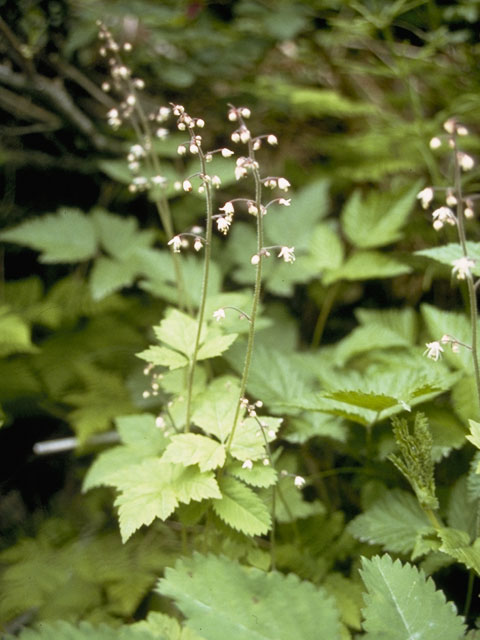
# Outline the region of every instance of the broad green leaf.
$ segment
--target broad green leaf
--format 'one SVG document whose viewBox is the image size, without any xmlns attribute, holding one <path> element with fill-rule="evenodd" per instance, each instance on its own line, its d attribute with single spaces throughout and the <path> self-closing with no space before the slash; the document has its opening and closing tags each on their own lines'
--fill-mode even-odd
<svg viewBox="0 0 480 640">
<path fill-rule="evenodd" d="M 342 391 L 327 392 L 324 397 L 335 400 L 373 411 L 379 412 L 397 405 L 399 403 L 397 399 L 383 394 L 379 394 L 350 390 L 346 390 Z"/>
<path fill-rule="evenodd" d="M 171 462 L 181 464 L 185 466 L 198 464 L 201 471 L 206 471 L 220 467 L 224 464 L 226 454 L 224 445 L 210 438 L 197 434 L 187 433 L 172 436 L 171 441 L 162 457 L 163 462 Z"/>
<path fill-rule="evenodd" d="M 400 490 L 394 489 L 379 499 L 366 511 L 352 520 L 348 526 L 348 531 L 356 538 L 372 544 L 382 544 L 386 550 L 396 553 L 409 553 L 414 549 L 416 541 L 419 535 L 432 530 L 431 524 L 424 513 L 413 495 Z"/>
<path fill-rule="evenodd" d="M 105 256 L 101 256 L 96 259 L 90 275 L 89 284 L 93 300 L 100 300 L 114 292 L 122 288 L 131 286 L 137 275 L 137 269 L 135 265 L 130 262 L 121 262 Z"/>
<path fill-rule="evenodd" d="M 262 460 L 254 462 L 252 468 L 244 468 L 241 461 L 234 461 L 227 466 L 225 471 L 229 474 L 241 480 L 246 484 L 256 487 L 266 488 L 271 486 L 276 483 L 277 477 L 277 473 L 273 466 L 265 465 Z"/>
<path fill-rule="evenodd" d="M 227 335 L 218 335 L 210 339 L 207 337 L 206 341 L 201 346 L 197 355 L 198 360 L 213 358 L 220 355 L 230 347 L 237 338 L 238 334 L 229 334 Z"/>
<path fill-rule="evenodd" d="M 382 193 L 371 190 L 363 200 L 359 191 L 355 191 L 345 205 L 341 215 L 343 229 L 350 242 L 355 246 L 362 249 L 381 247 L 393 243 L 401 237 L 401 229 L 405 223 L 415 202 L 419 184 L 416 184 L 405 193 Z"/>
<path fill-rule="evenodd" d="M 323 584 L 329 594 L 333 596 L 340 613 L 342 622 L 357 631 L 361 631 L 361 610 L 363 602 L 362 597 L 362 584 L 350 578 L 350 580 L 340 573 L 329 573 L 326 578 Z"/>
<path fill-rule="evenodd" d="M 462 421 L 466 423 L 471 419 L 480 419 L 480 407 L 476 380 L 474 374 L 462 377 L 452 388 L 452 392 L 451 399 L 455 412 Z"/>
<path fill-rule="evenodd" d="M 195 424 L 200 427 L 206 432 L 216 437 L 220 442 L 225 443 L 231 431 L 239 399 L 239 390 L 238 383 L 234 378 L 222 377 L 216 379 L 201 396 L 193 413 L 192 419 Z M 242 412 L 240 419 L 244 416 Z"/>
<path fill-rule="evenodd" d="M 453 261 L 463 257 L 463 253 L 462 248 L 458 242 L 456 243 L 450 243 L 446 245 L 422 250 L 415 252 L 415 255 L 423 256 L 451 267 Z M 467 251 L 468 257 L 474 259 L 476 263 L 472 270 L 472 274 L 479 276 L 480 274 L 480 243 L 476 242 L 467 242 Z"/>
<path fill-rule="evenodd" d="M 167 312 L 165 317 L 157 327 L 154 327 L 155 334 L 158 340 L 164 343 L 170 348 L 178 351 L 190 358 L 193 354 L 197 329 L 197 322 L 186 314 L 176 309 L 170 308 Z"/>
<path fill-rule="evenodd" d="M 356 251 L 351 255 L 341 267 L 335 270 L 326 270 L 323 279 L 324 284 L 328 285 L 340 280 L 354 281 L 363 280 L 385 278 L 389 278 L 409 273 L 411 272 L 411 267 L 397 259 L 392 254 L 373 251 Z"/>
<path fill-rule="evenodd" d="M 480 423 L 473 420 L 469 420 L 470 434 L 465 437 L 475 446 L 480 450 Z"/>
<path fill-rule="evenodd" d="M 445 527 L 438 530 L 437 534 L 442 542 L 440 550 L 466 566 L 466 567 L 475 571 L 477 575 L 480 575 L 480 539 L 478 539 L 472 544 L 469 534 L 465 531 Z"/>
<path fill-rule="evenodd" d="M 268 532 L 271 526 L 271 517 L 266 507 L 259 497 L 248 487 L 241 482 L 232 477 L 224 476 L 219 480 L 219 484 L 222 497 L 212 502 L 213 509 L 218 516 L 229 526 L 236 530 L 251 536 L 258 535 L 263 535 Z"/>
<path fill-rule="evenodd" d="M 97 208 L 92 211 L 92 216 L 93 222 L 97 230 L 99 241 L 104 249 L 119 262 L 125 262 L 129 257 L 140 249 L 150 247 L 154 240 L 155 235 L 153 231 L 139 231 L 137 221 L 133 216 L 127 218 L 112 214 L 100 208 Z"/>
<path fill-rule="evenodd" d="M 153 634 L 155 638 L 170 640 L 205 640 L 199 635 L 187 627 L 182 627 L 177 619 L 156 611 L 151 611 L 148 615 L 146 620 L 139 621 L 132 626 L 136 629 L 148 631 Z"/>
<path fill-rule="evenodd" d="M 319 273 L 326 269 L 334 270 L 339 268 L 343 262 L 344 252 L 344 248 L 338 232 L 332 228 L 332 225 L 328 223 L 320 223 L 314 228 L 310 238 L 309 249 L 307 260 Z"/>
<path fill-rule="evenodd" d="M 302 582 L 293 574 L 286 576 L 276 572 L 267 573 L 256 569 L 247 569 L 223 557 L 210 556 L 204 557 L 196 554 L 193 558 L 178 560 L 175 569 L 167 569 L 157 588 L 161 595 L 171 597 L 185 617 L 187 625 L 208 640 L 293 640 L 318 640 L 319 628 L 324 637 L 330 640 L 340 640 L 340 628 L 337 610 L 333 600 L 322 587 L 318 588 L 307 582 Z"/>
<path fill-rule="evenodd" d="M 307 249 L 310 242 L 311 232 L 316 222 L 325 216 L 328 211 L 329 201 L 328 191 L 329 183 L 322 177 L 310 183 L 292 197 L 290 207 L 272 205 L 265 220 L 265 233 L 268 245 L 283 245 L 294 246 L 296 250 Z M 286 265 L 291 267 L 295 265 Z"/>
<path fill-rule="evenodd" d="M 371 324 L 371 325 L 357 327 L 345 338 L 335 345 L 333 351 L 335 359 L 339 366 L 344 366 L 348 360 L 366 352 L 370 352 L 377 349 L 405 348 L 409 346 L 409 342 L 404 338 L 394 331 L 386 327 Z"/>
<path fill-rule="evenodd" d="M 22 245 L 30 247 L 41 252 L 39 262 L 50 263 L 70 263 L 84 261 L 94 257 L 97 249 L 97 240 L 93 223 L 81 210 L 72 208 L 63 208 L 56 214 L 52 214 L 39 218 L 29 220 L 12 229 L 0 233 L 0 239 Z"/>
<path fill-rule="evenodd" d="M 268 416 L 261 416 L 259 419 L 263 427 L 259 425 L 256 419 L 251 417 L 238 421 L 231 445 L 230 454 L 239 461 L 252 460 L 257 460 L 266 456 L 265 441 L 271 442 L 276 438 L 276 434 L 282 422 L 282 418 L 276 418 Z"/>
<path fill-rule="evenodd" d="M 427 579 L 422 571 L 409 564 L 402 565 L 399 560 L 393 561 L 387 554 L 381 557 L 376 556 L 370 560 L 363 558 L 362 563 L 361 575 L 367 590 L 363 612 L 364 618 L 364 628 L 367 632 L 367 638 L 387 638 L 391 640 L 458 640 L 464 635 L 465 629 L 462 618 L 456 614 L 454 607 L 446 601 L 442 592 L 435 590 L 435 584 L 431 579 Z"/>
<path fill-rule="evenodd" d="M 183 354 L 163 346 L 154 345 L 135 355 L 138 357 L 155 366 L 161 366 L 166 367 L 172 370 L 183 368 L 188 365 L 188 360 L 187 356 Z"/>
<path fill-rule="evenodd" d="M 15 353 L 36 353 L 37 347 L 31 342 L 30 329 L 23 319 L 16 314 L 12 313 L 8 307 L 4 306 L 0 306 L 0 356 L 6 356 Z"/>
<path fill-rule="evenodd" d="M 126 625 L 119 627 L 114 627 L 105 625 L 95 626 L 87 622 L 80 622 L 78 626 L 69 622 L 60 621 L 56 622 L 42 622 L 38 629 L 24 629 L 18 637 L 21 640 L 50 640 L 54 638 L 56 640 L 171 640 L 168 636 L 154 634 L 147 630 L 141 629 L 136 629 Z"/>
<path fill-rule="evenodd" d="M 306 501 L 301 490 L 295 486 L 293 477 L 280 477 L 275 489 L 275 520 L 280 523 L 292 523 L 298 520 L 321 514 L 325 514 L 326 510 L 324 505 L 318 500 Z M 271 508 L 272 506 L 272 489 L 262 492 L 266 503 Z"/>
<path fill-rule="evenodd" d="M 412 345 L 416 343 L 417 329 L 417 321 L 415 311 L 409 307 L 402 309 L 381 309 L 383 310 L 358 308 L 354 311 L 356 317 L 363 326 L 372 326 L 385 328 L 393 332 L 405 340 Z"/>
<path fill-rule="evenodd" d="M 139 528 L 143 525 L 149 525 L 156 517 L 164 520 L 171 515 L 180 502 L 188 503 L 192 500 L 200 500 L 208 498 L 219 498 L 218 486 L 212 473 L 205 474 L 197 471 L 192 467 L 188 468 L 164 462 L 158 459 L 153 458 L 145 460 L 139 464 L 130 466 L 124 470 L 119 470 L 112 482 L 120 493 L 115 502 L 119 509 L 120 530 L 124 543 Z"/>
</svg>

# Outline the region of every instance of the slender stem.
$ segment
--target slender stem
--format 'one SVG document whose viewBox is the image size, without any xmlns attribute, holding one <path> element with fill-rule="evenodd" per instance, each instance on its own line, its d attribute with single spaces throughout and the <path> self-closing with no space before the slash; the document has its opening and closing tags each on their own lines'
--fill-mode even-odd
<svg viewBox="0 0 480 640">
<path fill-rule="evenodd" d="M 471 329 L 472 333 L 472 356 L 478 401 L 480 407 L 480 369 L 478 355 L 478 312 L 475 287 L 472 274 L 468 273 L 466 278 L 468 291 Z M 465 226 L 465 220 L 463 208 L 463 198 L 461 178 L 461 168 L 458 159 L 458 150 L 455 133 L 452 136 L 453 143 L 455 180 L 455 189 L 457 201 L 457 228 L 460 243 L 464 257 L 468 257 L 467 244 Z"/>
<path fill-rule="evenodd" d="M 321 341 L 327 320 L 340 287 L 340 283 L 338 282 L 328 289 L 321 309 L 315 327 L 312 340 L 312 348 L 318 347 Z"/>
<path fill-rule="evenodd" d="M 261 213 L 261 200 L 262 184 L 260 174 L 258 168 L 252 168 L 255 184 L 255 202 L 258 212 L 256 217 L 257 221 L 257 253 L 259 260 L 256 266 L 256 274 L 254 292 L 250 317 L 250 322 L 247 346 L 242 376 L 240 386 L 239 399 L 238 401 L 231 431 L 227 442 L 226 449 L 227 455 L 230 450 L 237 426 L 241 410 L 241 402 L 245 393 L 253 351 L 256 319 L 259 305 L 261 291 L 262 269 L 262 265 L 264 257 L 262 254 L 263 242 L 263 217 Z M 253 148 L 250 140 L 249 145 L 250 156 L 253 157 Z"/>
<path fill-rule="evenodd" d="M 204 263 L 199 310 L 197 316 L 197 331 L 194 348 L 188 372 L 186 410 L 185 433 L 190 430 L 194 378 L 198 353 L 200 346 L 201 336 L 204 320 L 208 286 L 211 255 L 212 233 L 212 217 L 213 213 L 212 192 L 212 188 L 210 182 L 206 178 L 206 162 L 204 154 L 200 147 L 198 152 L 201 166 L 201 174 L 204 178 L 203 183 L 205 189 L 206 203 L 206 229 L 205 242 Z"/>
<path fill-rule="evenodd" d="M 470 610 L 472 600 L 473 592 L 473 587 L 475 578 L 475 574 L 472 568 L 471 570 L 470 568 L 468 582 L 467 591 L 464 610 L 463 614 L 466 619 L 468 615 Z"/>
</svg>

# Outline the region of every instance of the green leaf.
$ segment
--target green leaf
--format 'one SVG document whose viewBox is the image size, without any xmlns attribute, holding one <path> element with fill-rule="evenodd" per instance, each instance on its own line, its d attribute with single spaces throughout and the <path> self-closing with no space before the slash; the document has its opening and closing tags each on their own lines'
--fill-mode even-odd
<svg viewBox="0 0 480 640">
<path fill-rule="evenodd" d="M 462 618 L 456 614 L 453 606 L 445 600 L 443 593 L 435 590 L 435 585 L 431 579 L 427 579 L 422 571 L 409 564 L 402 565 L 399 560 L 393 561 L 387 554 L 381 557 L 376 556 L 370 560 L 363 558 L 362 563 L 361 575 L 367 589 L 363 612 L 365 620 L 364 625 L 368 637 L 377 638 L 387 638 L 391 640 L 413 640 L 417 639 L 428 640 L 458 640 L 463 636 L 465 629 Z"/>
<path fill-rule="evenodd" d="M 255 462 L 251 468 L 244 468 L 241 461 L 235 461 L 226 466 L 225 472 L 241 480 L 246 484 L 256 487 L 268 488 L 277 482 L 277 473 L 273 467 L 269 465 L 265 465 L 262 461 Z"/>
<path fill-rule="evenodd" d="M 397 405 L 398 401 L 396 398 L 385 395 L 351 390 L 345 390 L 326 393 L 324 397 L 373 411 L 379 412 Z"/>
<path fill-rule="evenodd" d="M 356 308 L 355 315 L 361 324 L 365 326 L 387 329 L 405 340 L 408 344 L 413 345 L 416 343 L 417 333 L 417 321 L 415 311 L 408 307 L 401 309 L 383 309 L 381 310 Z"/>
<path fill-rule="evenodd" d="M 136 354 L 138 357 L 155 366 L 160 366 L 167 367 L 171 370 L 182 368 L 188 366 L 188 359 L 186 355 L 173 350 L 166 347 L 154 345 L 143 351 Z"/>
<path fill-rule="evenodd" d="M 473 420 L 469 420 L 470 434 L 465 437 L 475 446 L 480 450 L 480 423 Z"/>
<path fill-rule="evenodd" d="M 334 270 L 339 268 L 343 262 L 344 254 L 344 247 L 337 231 L 330 223 L 321 223 L 315 226 L 311 234 L 308 248 L 309 252 L 307 257 L 308 263 L 319 273 L 327 269 Z"/>
<path fill-rule="evenodd" d="M 11 312 L 9 308 L 5 306 L 0 306 L 0 356 L 6 356 L 15 353 L 35 353 L 38 349 L 31 341 L 30 332 L 30 328 L 21 317 Z"/>
<path fill-rule="evenodd" d="M 389 551 L 397 553 L 409 553 L 414 549 L 418 536 L 433 529 L 431 525 L 414 496 L 401 490 L 396 489 L 389 492 L 378 500 L 364 513 L 354 518 L 348 525 L 348 531 L 357 539 L 374 544 L 381 544 Z"/>
<path fill-rule="evenodd" d="M 415 255 L 423 256 L 435 261 L 452 267 L 452 262 L 464 256 L 461 245 L 458 243 L 450 243 L 443 246 L 420 250 L 415 252 Z M 472 270 L 472 274 L 479 276 L 480 274 L 480 243 L 476 242 L 467 242 L 467 251 L 468 257 L 474 259 L 476 263 Z"/>
<path fill-rule="evenodd" d="M 171 441 L 162 457 L 163 462 L 172 462 L 181 464 L 185 466 L 198 464 L 201 471 L 206 471 L 220 467 L 224 464 L 226 455 L 224 445 L 212 439 L 198 434 L 189 433 L 187 434 L 181 434 L 172 436 Z"/>
<path fill-rule="evenodd" d="M 470 537 L 467 532 L 451 528 L 442 528 L 436 531 L 442 542 L 440 550 L 465 565 L 469 569 L 473 569 L 480 576 L 480 539 L 478 539 L 471 545 Z"/>
<path fill-rule="evenodd" d="M 207 338 L 200 348 L 197 355 L 198 360 L 202 360 L 219 356 L 231 346 L 238 336 L 238 334 L 230 334 L 226 335 L 218 335 L 211 338 Z"/>
<path fill-rule="evenodd" d="M 460 342 L 469 345 L 471 342 L 471 330 L 469 320 L 465 314 L 441 310 L 431 305 L 424 304 L 420 306 L 423 319 L 424 318 L 431 340 L 440 340 L 444 334 L 451 336 Z M 470 350 L 461 346 L 458 353 L 454 353 L 447 345 L 444 349 L 443 358 L 452 366 L 458 369 L 463 369 L 467 371 L 472 371 L 473 364 Z"/>
<path fill-rule="evenodd" d="M 140 249 L 150 247 L 153 243 L 155 236 L 154 231 L 139 231 L 136 217 L 131 216 L 127 218 L 112 214 L 100 208 L 95 208 L 92 212 L 92 216 L 93 222 L 96 228 L 99 240 L 102 246 L 109 254 L 120 262 L 124 262 Z"/>
<path fill-rule="evenodd" d="M 381 193 L 374 191 L 369 192 L 363 201 L 359 191 L 355 191 L 344 207 L 341 216 L 343 229 L 350 242 L 355 246 L 362 249 L 367 249 L 385 246 L 398 240 L 401 236 L 401 229 L 405 223 L 415 202 L 419 186 L 416 184 L 405 193 Z"/>
<path fill-rule="evenodd" d="M 270 515 L 266 507 L 259 497 L 249 488 L 239 481 L 231 477 L 225 476 L 218 480 L 222 497 L 213 501 L 212 505 L 215 512 L 225 523 L 234 529 L 251 536 L 258 535 L 263 535 L 268 532 L 271 526 L 271 520 Z"/>
<path fill-rule="evenodd" d="M 283 245 L 294 246 L 296 250 L 306 249 L 310 243 L 312 229 L 316 222 L 325 216 L 328 212 L 329 201 L 328 194 L 329 182 L 323 178 L 310 183 L 292 197 L 291 205 L 288 207 L 272 205 L 265 220 L 265 233 L 267 240 L 266 245 Z"/>
<path fill-rule="evenodd" d="M 165 317 L 159 325 L 153 329 L 158 340 L 165 343 L 170 348 L 179 351 L 190 359 L 193 354 L 197 329 L 197 322 L 186 314 L 171 307 L 167 312 Z"/>
<path fill-rule="evenodd" d="M 0 233 L 0 239 L 29 247 L 41 252 L 40 262 L 49 263 L 70 263 L 84 261 L 94 257 L 97 249 L 97 243 L 94 225 L 90 219 L 81 210 L 72 208 L 63 208 L 56 214 L 52 214 L 39 218 L 29 220 L 14 228 Z"/>
<path fill-rule="evenodd" d="M 41 626 L 37 629 L 24 629 L 18 637 L 21 640 L 51 640 L 53 637 L 56 640 L 170 640 L 166 636 L 154 634 L 145 629 L 136 629 L 130 626 L 125 625 L 120 627 L 115 627 L 104 625 L 98 626 L 94 626 L 87 622 L 82 622 L 77 626 L 67 622 L 60 621 L 56 622 L 42 622 Z"/>
<path fill-rule="evenodd" d="M 197 471 L 192 467 L 186 468 L 182 466 L 164 462 L 158 459 L 153 458 L 119 471 L 111 481 L 120 492 L 115 502 L 119 509 L 119 518 L 121 535 L 124 542 L 142 525 L 149 525 L 156 517 L 164 520 L 171 515 L 180 502 L 188 503 L 192 500 L 202 500 L 208 498 L 219 498 L 220 494 L 216 481 L 212 473 L 204 474 Z"/>
<path fill-rule="evenodd" d="M 206 432 L 216 437 L 220 442 L 225 443 L 231 431 L 239 399 L 239 388 L 238 383 L 235 379 L 227 377 L 220 377 L 210 384 L 205 393 L 201 394 L 197 405 L 193 413 L 192 419 L 195 424 L 200 427 Z"/>
<path fill-rule="evenodd" d="M 187 626 L 200 633 L 206 640 L 289 640 L 318 640 L 320 628 L 323 637 L 333 640 L 340 640 L 340 626 L 334 601 L 322 587 L 318 588 L 307 582 L 302 582 L 293 574 L 286 576 L 276 572 L 266 573 L 257 569 L 246 569 L 226 558 L 212 556 L 204 557 L 197 554 L 192 558 L 177 561 L 175 569 L 167 569 L 157 588 L 161 595 L 172 597 L 187 620 Z"/>
<path fill-rule="evenodd" d="M 122 262 L 103 256 L 99 256 L 96 260 L 90 275 L 89 284 L 93 300 L 100 300 L 114 292 L 122 288 L 131 286 L 137 275 L 137 266 L 129 262 Z"/>
<path fill-rule="evenodd" d="M 355 281 L 382 278 L 388 278 L 406 274 L 411 272 L 411 267 L 400 261 L 390 254 L 373 251 L 355 251 L 339 269 L 326 271 L 323 280 L 324 284 L 328 285 L 340 280 Z"/>
</svg>

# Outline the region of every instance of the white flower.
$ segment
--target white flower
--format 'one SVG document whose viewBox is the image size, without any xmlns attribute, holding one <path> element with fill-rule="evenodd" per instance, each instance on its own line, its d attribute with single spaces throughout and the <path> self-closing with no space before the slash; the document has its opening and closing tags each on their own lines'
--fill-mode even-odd
<svg viewBox="0 0 480 640">
<path fill-rule="evenodd" d="M 193 189 L 191 182 L 187 179 L 188 180 L 184 180 L 182 186 L 184 191 L 188 192 L 192 191 L 192 187 Z"/>
<path fill-rule="evenodd" d="M 423 355 L 425 355 L 429 358 L 433 359 L 434 361 L 438 361 L 441 356 L 444 350 L 439 341 L 433 341 L 435 342 L 426 343 L 426 349 Z"/>
<path fill-rule="evenodd" d="M 221 185 L 221 178 L 217 175 L 213 175 L 211 178 L 211 182 L 212 184 L 215 188 L 219 188 Z"/>
<path fill-rule="evenodd" d="M 205 123 L 203 119 L 199 118 L 197 119 L 196 119 L 195 123 L 197 127 L 202 128 L 205 126 Z"/>
<path fill-rule="evenodd" d="M 254 254 L 251 259 L 251 264 L 253 265 L 257 265 L 260 261 L 260 256 L 258 254 Z"/>
<path fill-rule="evenodd" d="M 281 205 L 286 206 L 290 206 L 291 204 L 291 199 L 279 198 L 278 200 L 278 204 Z"/>
<path fill-rule="evenodd" d="M 278 255 L 279 258 L 283 258 L 285 262 L 289 263 L 293 263 L 295 261 L 294 248 L 295 247 L 291 247 L 283 246 L 283 248 L 282 246 Z"/>
<path fill-rule="evenodd" d="M 189 150 L 191 154 L 198 154 L 199 150 L 199 148 L 196 143 L 191 143 L 189 147 Z"/>
<path fill-rule="evenodd" d="M 201 239 L 200 238 L 196 238 L 194 244 L 194 248 L 197 252 L 201 250 L 203 246 L 203 243 Z"/>
<path fill-rule="evenodd" d="M 422 207 L 425 209 L 427 208 L 434 197 L 434 191 L 431 187 L 427 187 L 420 191 L 417 195 L 417 199 L 421 200 Z"/>
<path fill-rule="evenodd" d="M 166 425 L 164 418 L 162 416 L 158 416 L 155 421 L 155 426 L 158 428 L 163 429 Z"/>
<path fill-rule="evenodd" d="M 242 107 L 241 106 L 240 111 L 241 116 L 247 119 L 250 117 L 251 113 L 250 109 L 246 108 L 247 107 Z"/>
<path fill-rule="evenodd" d="M 218 308 L 220 309 L 215 310 L 213 314 L 214 319 L 218 322 L 226 318 L 225 310 L 222 308 Z"/>
<path fill-rule="evenodd" d="M 216 219 L 217 227 L 219 231 L 225 235 L 227 234 L 232 222 L 232 215 L 228 215 L 224 217 L 222 216 Z"/>
<path fill-rule="evenodd" d="M 453 134 L 455 130 L 455 124 L 456 126 L 455 119 L 451 118 L 444 122 L 443 127 L 446 132 L 450 134 Z"/>
<path fill-rule="evenodd" d="M 182 245 L 182 240 L 180 236 L 176 234 L 168 243 L 168 245 L 173 245 L 173 251 L 176 253 L 180 252 Z"/>
<path fill-rule="evenodd" d="M 458 280 L 465 280 L 466 278 L 471 276 L 471 270 L 475 265 L 475 260 L 471 259 L 466 256 L 464 256 L 456 260 L 451 263 L 453 267 L 452 271 L 452 275 L 456 275 Z"/>
<path fill-rule="evenodd" d="M 442 144 L 441 139 L 437 137 L 434 137 L 430 140 L 429 145 L 432 150 L 438 149 L 441 145 Z"/>
<path fill-rule="evenodd" d="M 457 134 L 460 136 L 464 136 L 468 135 L 469 131 L 468 130 L 465 126 L 461 125 L 458 125 L 457 128 Z"/>
<path fill-rule="evenodd" d="M 228 113 L 228 117 L 229 121 L 233 122 L 237 121 L 238 117 L 238 115 L 236 109 L 232 109 L 234 108 L 230 109 Z"/>
<path fill-rule="evenodd" d="M 177 153 L 180 155 L 185 155 L 186 153 L 186 146 L 182 144 L 177 147 Z"/>
<path fill-rule="evenodd" d="M 244 461 L 242 465 L 242 469 L 246 469 L 250 470 L 253 468 L 253 464 L 252 460 L 248 459 Z"/>
<path fill-rule="evenodd" d="M 448 189 L 447 191 L 446 198 L 446 204 L 450 207 L 454 207 L 457 203 L 457 199 L 452 189 Z"/>
<path fill-rule="evenodd" d="M 224 206 L 219 208 L 219 210 L 224 212 L 227 215 L 233 214 L 234 212 L 234 207 L 232 202 L 231 201 L 227 201 L 224 205 Z"/>
<path fill-rule="evenodd" d="M 157 129 L 155 133 L 156 137 L 162 140 L 166 139 L 168 137 L 169 133 L 168 129 L 161 127 Z"/>
<path fill-rule="evenodd" d="M 231 140 L 235 143 L 241 142 L 240 141 L 240 134 L 236 131 L 231 134 Z"/>
<path fill-rule="evenodd" d="M 251 136 L 250 132 L 246 127 L 242 127 L 240 131 L 240 139 L 242 143 L 245 143 L 249 141 Z"/>
<path fill-rule="evenodd" d="M 221 151 L 221 155 L 226 158 L 231 157 L 234 153 L 234 152 L 227 148 L 223 148 Z"/>
<path fill-rule="evenodd" d="M 298 488 L 302 488 L 305 484 L 305 479 L 301 476 L 297 475 L 294 479 L 294 485 Z"/>
<path fill-rule="evenodd" d="M 278 140 L 276 136 L 272 134 L 269 134 L 267 138 L 267 143 L 271 145 L 276 145 L 278 144 Z"/>
<path fill-rule="evenodd" d="M 463 171 L 467 171 L 471 170 L 474 166 L 474 161 L 472 157 L 467 154 L 463 152 L 459 151 L 457 154 L 457 160 L 460 166 Z"/>
<path fill-rule="evenodd" d="M 445 206 L 443 206 L 432 212 L 433 224 L 434 229 L 437 230 L 441 229 L 445 223 L 456 225 L 456 219 L 454 214 L 452 210 Z"/>
<path fill-rule="evenodd" d="M 290 185 L 289 181 L 284 178 L 279 178 L 278 181 L 278 188 L 282 190 L 287 191 L 291 185 Z"/>
</svg>

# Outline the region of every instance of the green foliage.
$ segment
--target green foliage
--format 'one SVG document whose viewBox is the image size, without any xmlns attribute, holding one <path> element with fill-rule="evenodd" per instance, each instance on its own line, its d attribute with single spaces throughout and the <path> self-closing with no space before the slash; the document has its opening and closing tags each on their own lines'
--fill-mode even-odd
<svg viewBox="0 0 480 640">
<path fill-rule="evenodd" d="M 364 627 L 367 632 L 366 637 L 399 639 L 420 637 L 427 639 L 457 640 L 464 635 L 465 629 L 462 619 L 456 613 L 454 608 L 446 602 L 442 593 L 435 590 L 434 583 L 415 567 L 408 564 L 402 565 L 398 559 L 394 563 L 389 555 L 376 556 L 370 560 L 363 559 L 361 573 L 367 591 L 363 613 L 365 619 Z M 422 607 L 417 606 L 421 601 Z"/>
<path fill-rule="evenodd" d="M 231 565 L 227 558 L 197 555 L 192 558 L 179 561 L 174 569 L 169 569 L 158 585 L 161 594 L 173 598 L 186 618 L 188 626 L 199 633 L 207 640 L 214 640 L 229 637 L 243 639 L 277 638 L 281 639 L 295 637 L 306 640 L 318 637 L 318 630 L 320 626 L 324 634 L 333 640 L 340 638 L 338 615 L 333 599 L 321 588 L 316 588 L 311 584 L 299 581 L 294 575 L 286 576 L 275 572 L 267 573 L 254 569 L 247 570 L 237 565 Z M 291 609 L 296 612 L 295 618 L 290 614 Z"/>
</svg>

